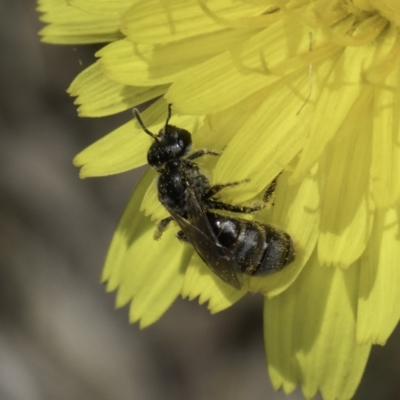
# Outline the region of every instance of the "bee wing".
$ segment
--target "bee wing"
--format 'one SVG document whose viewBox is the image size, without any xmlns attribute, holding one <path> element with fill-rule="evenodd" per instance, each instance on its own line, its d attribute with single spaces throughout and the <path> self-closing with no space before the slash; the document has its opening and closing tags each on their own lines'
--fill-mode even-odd
<svg viewBox="0 0 400 400">
<path fill-rule="evenodd" d="M 188 220 L 182 217 L 173 210 L 168 210 L 176 221 L 188 240 L 202 259 L 217 276 L 225 282 L 237 289 L 240 289 L 242 285 L 241 280 L 240 267 L 236 260 L 233 253 L 228 249 L 220 244 L 211 226 L 205 213 L 197 199 L 196 194 L 190 190 L 188 192 Z"/>
</svg>

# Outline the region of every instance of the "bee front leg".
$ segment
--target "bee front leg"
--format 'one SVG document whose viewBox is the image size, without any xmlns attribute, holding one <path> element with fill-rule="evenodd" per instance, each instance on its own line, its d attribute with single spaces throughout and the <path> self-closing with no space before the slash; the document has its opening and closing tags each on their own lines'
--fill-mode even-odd
<svg viewBox="0 0 400 400">
<path fill-rule="evenodd" d="M 163 219 L 159 222 L 153 235 L 153 237 L 155 240 L 159 240 L 166 229 L 168 225 L 173 219 L 171 216 Z"/>
<path fill-rule="evenodd" d="M 223 153 L 219 152 L 205 149 L 201 149 L 199 150 L 187 157 L 187 160 L 193 160 L 201 157 L 205 155 L 218 156 L 219 156 Z"/>
</svg>

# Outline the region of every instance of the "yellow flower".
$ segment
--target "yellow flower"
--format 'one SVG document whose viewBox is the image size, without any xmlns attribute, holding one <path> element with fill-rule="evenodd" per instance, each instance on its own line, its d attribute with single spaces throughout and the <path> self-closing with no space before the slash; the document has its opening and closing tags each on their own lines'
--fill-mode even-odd
<svg viewBox="0 0 400 400">
<path fill-rule="evenodd" d="M 256 216 L 257 220 L 275 225 L 288 232 L 296 243 L 296 260 L 280 272 L 263 278 L 248 278 L 245 288 L 237 290 L 225 284 L 212 274 L 188 246 L 183 245 L 174 238 L 177 228 L 168 230 L 159 242 L 152 239 L 156 221 L 167 215 L 157 199 L 153 171 L 147 172 L 130 200 L 113 238 L 103 274 L 108 290 L 118 289 L 117 306 L 130 303 L 130 321 L 140 321 L 142 327 L 155 322 L 179 295 L 207 303 L 211 312 L 221 311 L 236 302 L 249 290 L 265 294 L 265 339 L 269 373 L 275 388 L 290 393 L 300 384 L 306 398 L 312 398 L 319 389 L 325 399 L 347 399 L 352 397 L 361 378 L 372 344 L 384 344 L 400 318 L 400 246 L 399 224 L 400 176 L 400 38 L 400 6 L 398 0 L 145 0 L 70 0 L 67 5 L 61 0 L 39 0 L 39 9 L 48 25 L 42 32 L 44 41 L 55 43 L 111 42 L 95 55 L 100 59 L 76 78 L 68 91 L 76 97 L 81 116 L 99 117 L 122 111 L 162 95 L 142 116 L 150 130 L 157 133 L 165 121 L 167 102 L 173 104 L 173 124 L 192 131 L 195 148 L 225 149 L 213 170 L 213 182 L 228 182 L 251 178 L 250 182 L 225 191 L 224 201 L 237 203 L 253 199 L 281 172 L 273 208 Z M 75 160 L 83 177 L 116 174 L 144 164 L 151 139 L 134 119 L 80 153 Z"/>
</svg>

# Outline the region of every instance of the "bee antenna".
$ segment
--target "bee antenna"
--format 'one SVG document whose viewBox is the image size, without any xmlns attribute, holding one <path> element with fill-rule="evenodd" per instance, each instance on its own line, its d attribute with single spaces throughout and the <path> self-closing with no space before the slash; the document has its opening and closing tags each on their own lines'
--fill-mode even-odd
<svg viewBox="0 0 400 400">
<path fill-rule="evenodd" d="M 132 111 L 135 117 L 144 131 L 149 135 L 156 140 L 158 140 L 158 138 L 155 134 L 148 130 L 143 121 L 140 115 L 140 113 L 138 109 L 136 108 L 135 107 Z"/>
<path fill-rule="evenodd" d="M 167 118 L 165 124 L 165 128 L 166 130 L 168 123 L 169 125 L 169 121 L 171 117 L 172 111 L 172 104 L 168 104 L 168 111 Z"/>
</svg>

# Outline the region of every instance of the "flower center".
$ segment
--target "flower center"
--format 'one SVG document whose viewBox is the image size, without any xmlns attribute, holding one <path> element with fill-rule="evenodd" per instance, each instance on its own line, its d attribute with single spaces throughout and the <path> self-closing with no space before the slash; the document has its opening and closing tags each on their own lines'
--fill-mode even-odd
<svg viewBox="0 0 400 400">
<path fill-rule="evenodd" d="M 371 12 L 375 10 L 375 9 L 370 3 L 368 0 L 353 0 L 353 5 L 357 8 L 363 11 Z"/>
<path fill-rule="evenodd" d="M 390 23 L 394 23 L 395 27 L 400 27 L 400 3 L 396 0 L 348 0 L 348 4 L 354 7 L 352 11 L 356 14 L 355 10 L 359 10 L 359 12 L 363 13 L 379 15 Z"/>
</svg>

